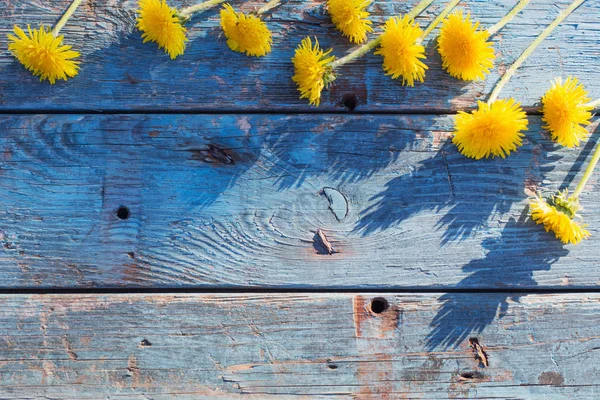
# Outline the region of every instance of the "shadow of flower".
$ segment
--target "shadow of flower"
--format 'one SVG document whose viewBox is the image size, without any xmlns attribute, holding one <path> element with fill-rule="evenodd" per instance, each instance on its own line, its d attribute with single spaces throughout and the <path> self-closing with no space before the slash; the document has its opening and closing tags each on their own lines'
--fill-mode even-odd
<svg viewBox="0 0 600 400">
<path fill-rule="evenodd" d="M 548 141 L 536 137 L 527 142 L 519 151 L 511 154 L 509 159 L 474 160 L 461 155 L 449 139 L 432 158 L 422 161 L 414 171 L 392 179 L 386 185 L 386 189 L 371 198 L 372 204 L 363 211 L 355 229 L 365 235 L 397 226 L 410 217 L 424 211 L 444 212 L 437 224 L 438 230 L 443 230 L 442 245 L 455 241 L 461 241 L 473 235 L 481 228 L 486 228 L 489 217 L 502 215 L 510 211 L 512 205 L 527 198 L 523 188 L 523 182 L 530 189 L 537 186 L 554 167 L 561 156 L 551 152 L 556 146 Z"/>
<path fill-rule="evenodd" d="M 497 293 L 451 292 L 442 295 L 439 299 L 442 305 L 430 325 L 432 329 L 427 338 L 427 349 L 456 347 L 470 335 L 481 333 L 496 317 L 501 318 L 505 315 L 511 301 L 517 301 L 524 295 L 518 292 L 519 287 L 530 288 L 537 285 L 533 275 L 537 271 L 548 271 L 555 262 L 569 253 L 558 240 L 549 239 L 547 234 L 531 221 L 525 222 L 527 215 L 525 211 L 518 221 L 511 217 L 498 238 L 484 240 L 483 247 L 489 252 L 482 258 L 473 260 L 463 267 L 463 272 L 471 273 L 455 286 L 457 290 L 476 287 L 485 290 L 503 288 L 516 289 L 511 293 Z M 482 297 L 486 297 L 488 307 L 480 307 Z M 539 251 L 531 251 L 532 248 L 539 248 Z"/>
</svg>

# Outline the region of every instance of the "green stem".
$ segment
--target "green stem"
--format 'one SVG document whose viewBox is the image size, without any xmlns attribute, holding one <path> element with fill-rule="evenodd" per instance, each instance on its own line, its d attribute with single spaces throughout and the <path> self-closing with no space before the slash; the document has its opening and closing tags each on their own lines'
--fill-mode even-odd
<svg viewBox="0 0 600 400">
<path fill-rule="evenodd" d="M 330 64 L 331 69 L 336 69 L 349 62 L 366 54 L 376 47 L 380 43 L 382 39 L 382 35 L 381 35 L 371 40 L 353 51 L 345 56 L 336 60 Z M 422 0 L 407 14 L 410 18 L 414 18 L 418 15 L 431 4 L 435 0 Z"/>
<path fill-rule="evenodd" d="M 428 7 L 432 4 L 434 0 L 421 0 L 418 4 L 411 9 L 407 14 L 410 18 L 414 19 L 415 18 L 420 14 Z"/>
<path fill-rule="evenodd" d="M 494 35 L 496 33 L 512 20 L 516 15 L 526 7 L 530 0 L 520 0 L 513 8 L 509 13 L 505 15 L 502 19 L 495 24 L 489 28 L 487 30 L 490 36 Z"/>
<path fill-rule="evenodd" d="M 588 107 L 592 107 L 590 108 L 594 109 L 600 106 L 600 97 L 599 99 L 592 101 L 588 103 L 584 104 L 584 106 Z"/>
<path fill-rule="evenodd" d="M 439 14 L 428 26 L 424 31 L 417 41 L 422 42 L 439 24 L 451 11 L 461 0 L 451 0 L 446 6 Z"/>
<path fill-rule="evenodd" d="M 382 35 L 379 36 L 371 40 L 345 56 L 334 61 L 330 65 L 332 69 L 336 69 L 349 62 L 366 54 L 373 49 L 380 43 L 382 39 Z"/>
<path fill-rule="evenodd" d="M 544 39 L 578 7 L 586 0 L 575 0 L 572 4 L 560 13 L 551 24 L 547 26 L 525 50 L 509 68 L 494 88 L 488 100 L 488 104 L 490 104 L 496 100 L 500 92 L 516 71 Z"/>
<path fill-rule="evenodd" d="M 581 180 L 578 184 L 573 194 L 573 197 L 578 198 L 592 174 L 595 167 L 600 159 L 600 143 L 596 144 L 596 149 L 592 158 L 589 163 Z"/>
<path fill-rule="evenodd" d="M 282 0 L 270 0 L 269 2 L 264 5 L 259 9 L 258 8 L 257 14 L 261 15 L 276 7 L 280 4 L 281 4 Z"/>
<path fill-rule="evenodd" d="M 205 11 L 226 1 L 227 0 L 210 0 L 191 6 L 185 8 L 179 11 L 178 15 L 184 19 L 190 19 L 193 14 L 200 13 Z"/>
<path fill-rule="evenodd" d="M 82 2 L 84 0 L 73 0 L 73 1 L 67 10 L 53 28 L 52 31 L 52 35 L 57 38 L 61 30 L 64 26 L 68 20 L 73 14 L 78 7 Z"/>
</svg>

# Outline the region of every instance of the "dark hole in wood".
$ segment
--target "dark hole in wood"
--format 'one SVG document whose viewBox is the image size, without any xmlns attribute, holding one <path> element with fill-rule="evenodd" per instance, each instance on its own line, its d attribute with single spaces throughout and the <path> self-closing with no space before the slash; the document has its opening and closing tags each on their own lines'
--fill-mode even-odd
<svg viewBox="0 0 600 400">
<path fill-rule="evenodd" d="M 461 379 L 466 380 L 482 379 L 484 376 L 483 374 L 477 371 L 468 371 L 459 374 Z"/>
<path fill-rule="evenodd" d="M 356 94 L 352 93 L 347 93 L 342 96 L 342 104 L 350 111 L 354 111 L 358 104 L 358 97 Z"/>
<path fill-rule="evenodd" d="M 385 311 L 389 308 L 389 304 L 386 299 L 382 298 L 376 298 L 372 300 L 371 305 L 371 311 L 376 314 L 379 314 Z"/>
<path fill-rule="evenodd" d="M 334 370 L 338 369 L 338 365 L 334 363 L 330 360 L 328 358 L 327 363 L 327 365 L 329 369 Z"/>
<path fill-rule="evenodd" d="M 144 339 L 140 342 L 140 346 L 147 347 L 152 346 L 152 343 L 147 340 L 148 339 Z"/>
<path fill-rule="evenodd" d="M 119 206 L 116 214 L 119 219 L 124 220 L 128 219 L 130 215 L 130 211 L 128 207 L 124 206 Z"/>
</svg>

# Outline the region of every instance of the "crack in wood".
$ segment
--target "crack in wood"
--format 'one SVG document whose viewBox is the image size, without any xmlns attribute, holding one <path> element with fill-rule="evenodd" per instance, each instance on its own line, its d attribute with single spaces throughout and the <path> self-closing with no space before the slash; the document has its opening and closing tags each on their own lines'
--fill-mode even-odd
<svg viewBox="0 0 600 400">
<path fill-rule="evenodd" d="M 478 339 L 474 337 L 470 338 L 469 339 L 469 343 L 471 347 L 475 353 L 476 357 L 485 367 L 489 367 L 489 361 L 487 353 L 484 350 L 482 345 L 480 344 Z"/>
</svg>

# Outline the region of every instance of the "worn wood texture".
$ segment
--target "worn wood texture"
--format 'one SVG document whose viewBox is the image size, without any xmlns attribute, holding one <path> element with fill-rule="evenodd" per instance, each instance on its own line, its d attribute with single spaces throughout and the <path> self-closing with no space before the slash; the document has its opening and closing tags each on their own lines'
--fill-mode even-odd
<svg viewBox="0 0 600 400">
<path fill-rule="evenodd" d="M 47 82 L 41 83 L 14 60 L 8 52 L 6 35 L 15 24 L 54 24 L 69 2 L 65 0 L 4 0 L 0 12 L 0 110 L 185 110 L 194 111 L 251 110 L 255 111 L 282 110 L 297 112 L 315 109 L 299 98 L 291 78 L 293 73 L 290 59 L 297 44 L 307 35 L 318 37 L 324 47 L 334 47 L 336 55 L 341 56 L 352 46 L 334 28 L 322 1 L 290 0 L 267 16 L 266 20 L 273 33 L 275 43 L 273 53 L 260 59 L 246 57 L 228 50 L 218 24 L 218 12 L 214 10 L 196 17 L 188 27 L 190 41 L 185 55 L 173 61 L 154 44 L 144 44 L 135 26 L 136 1 L 130 0 L 86 1 L 63 31 L 68 42 L 81 50 L 83 62 L 81 73 L 74 79 L 51 86 Z M 529 43 L 570 1 L 533 0 L 523 13 L 493 38 L 497 54 L 496 67 L 485 82 L 466 83 L 449 77 L 441 68 L 439 56 L 431 44 L 427 49 L 429 70 L 425 82 L 414 88 L 403 87 L 383 74 L 380 57 L 372 55 L 344 68 L 332 89 L 324 94 L 321 110 L 344 110 L 344 102 L 358 111 L 447 111 L 473 106 L 476 100 L 485 98 L 499 77 Z M 549 88 L 549 82 L 558 76 L 577 75 L 595 97 L 600 97 L 600 82 L 597 78 L 597 61 L 600 56 L 600 2 L 591 0 L 586 2 L 538 48 L 503 92 L 503 96 L 512 96 L 531 109 L 536 109 L 540 96 Z M 463 1 L 459 7 L 468 11 L 486 27 L 496 22 L 515 4 L 517 0 Z M 387 17 L 406 11 L 417 1 L 397 2 L 376 0 L 370 8 L 375 26 L 380 26 Z M 423 26 L 433 19 L 445 2 L 437 1 L 419 20 Z M 261 3 L 232 1 L 248 12 Z M 193 2 L 169 1 L 174 6 Z"/>
<path fill-rule="evenodd" d="M 76 287 L 254 287 L 405 288 L 597 288 L 600 281 L 598 250 L 600 235 L 600 188 L 598 174 L 591 179 L 582 197 L 583 214 L 593 238 L 577 246 L 565 246 L 527 218 L 527 199 L 540 189 L 549 194 L 581 175 L 581 163 L 588 159 L 598 134 L 581 149 L 564 149 L 552 144 L 541 129 L 539 117 L 530 117 L 530 129 L 522 149 L 505 159 L 475 161 L 461 156 L 450 141 L 453 116 L 271 115 L 26 115 L 1 117 L 0 180 L 0 241 L 0 286 L 5 288 Z M 129 208 L 128 219 L 118 219 L 120 205 Z"/>
<path fill-rule="evenodd" d="M 167 295 L 0 295 L 2 359 L 0 363 L 0 396 L 4 399 L 170 399 L 174 398 L 255 399 L 320 399 L 436 399 L 459 398 L 593 399 L 599 394 L 597 378 L 600 373 L 600 295 L 444 294 L 410 295 L 374 294 L 310 294 Z M 469 346 L 469 338 L 476 338 L 487 355 L 489 367 L 485 367 Z M 375 315 L 372 305 L 373 298 L 385 298 L 388 309 Z"/>
</svg>

